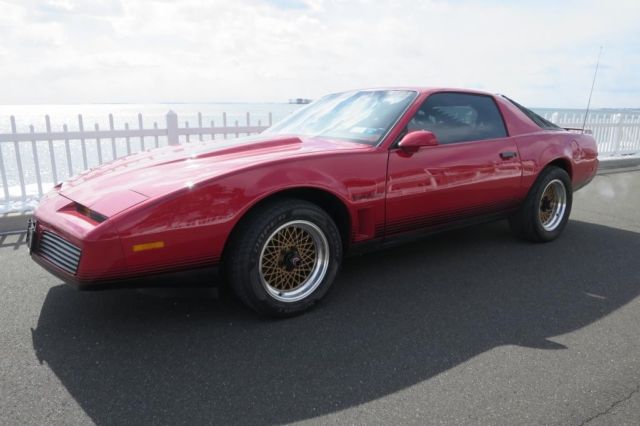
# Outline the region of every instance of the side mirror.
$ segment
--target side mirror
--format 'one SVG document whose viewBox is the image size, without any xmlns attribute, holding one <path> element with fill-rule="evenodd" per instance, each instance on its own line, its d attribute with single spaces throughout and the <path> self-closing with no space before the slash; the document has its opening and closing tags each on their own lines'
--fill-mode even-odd
<svg viewBox="0 0 640 426">
<path fill-rule="evenodd" d="M 399 143 L 398 145 L 401 150 L 407 153 L 414 153 L 418 151 L 420 147 L 436 146 L 439 144 L 437 138 L 434 133 L 424 130 L 418 130 L 406 134 Z"/>
</svg>

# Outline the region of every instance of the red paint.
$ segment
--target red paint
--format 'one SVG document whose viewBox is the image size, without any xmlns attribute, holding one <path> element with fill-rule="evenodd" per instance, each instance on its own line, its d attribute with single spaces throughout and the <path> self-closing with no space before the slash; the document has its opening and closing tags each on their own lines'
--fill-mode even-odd
<svg viewBox="0 0 640 426">
<path fill-rule="evenodd" d="M 33 257 L 42 265 L 67 281 L 87 287 L 102 281 L 211 265 L 220 262 L 228 236 L 245 213 L 261 201 L 282 191 L 298 188 L 311 188 L 331 194 L 344 205 L 349 216 L 349 245 L 435 225 L 441 225 L 482 214 L 507 213 L 523 200 L 539 172 L 552 161 L 562 161 L 569 167 L 574 187 L 580 187 L 595 175 L 597 167 L 597 146 L 591 136 L 561 131 L 544 131 L 506 100 L 494 97 L 506 123 L 508 138 L 432 146 L 420 146 L 413 152 L 403 151 L 395 145 L 411 117 L 430 94 L 443 91 L 483 93 L 450 89 L 413 89 L 420 94 L 378 147 L 343 141 L 291 136 L 262 136 L 249 141 L 213 141 L 159 149 L 126 157 L 85 173 L 67 182 L 56 192 L 43 199 L 35 214 L 38 237 L 45 229 L 57 234 L 83 250 L 77 274 L 69 275 L 34 252 Z M 109 218 L 103 222 L 96 222 L 75 211 L 74 201 Z M 166 245 L 162 249 L 134 252 L 132 246 L 161 240 Z M 499 154 L 506 151 L 518 153 L 514 158 L 502 159 Z"/>
</svg>

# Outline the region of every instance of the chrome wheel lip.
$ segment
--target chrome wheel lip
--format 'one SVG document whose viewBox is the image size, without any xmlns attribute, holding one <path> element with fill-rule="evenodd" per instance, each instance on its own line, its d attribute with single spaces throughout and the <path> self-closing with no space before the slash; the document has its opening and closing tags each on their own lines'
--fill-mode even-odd
<svg viewBox="0 0 640 426">
<path fill-rule="evenodd" d="M 567 191 L 564 183 L 559 179 L 554 179 L 547 184 L 542 192 L 542 196 L 539 202 L 538 212 L 538 216 L 540 223 L 544 230 L 549 232 L 553 231 L 559 227 L 563 220 L 565 215 L 567 204 Z M 549 190 L 553 190 L 554 195 L 553 199 L 548 201 L 552 204 L 550 207 L 551 209 L 550 216 L 544 221 L 541 214 L 550 212 L 543 209 L 543 203 L 545 200 L 545 195 Z"/>
<path fill-rule="evenodd" d="M 315 224 L 309 221 L 303 220 L 292 220 L 280 226 L 269 235 L 262 247 L 259 259 L 259 272 L 260 280 L 264 288 L 271 297 L 281 302 L 289 303 L 293 303 L 304 299 L 313 293 L 323 281 L 328 271 L 330 254 L 329 243 L 323 231 Z M 266 280 L 263 268 L 263 261 L 268 244 L 276 234 L 289 227 L 295 227 L 300 228 L 307 232 L 312 238 L 314 242 L 316 250 L 316 259 L 312 270 L 304 281 L 292 290 L 281 290 L 274 287 Z"/>
</svg>

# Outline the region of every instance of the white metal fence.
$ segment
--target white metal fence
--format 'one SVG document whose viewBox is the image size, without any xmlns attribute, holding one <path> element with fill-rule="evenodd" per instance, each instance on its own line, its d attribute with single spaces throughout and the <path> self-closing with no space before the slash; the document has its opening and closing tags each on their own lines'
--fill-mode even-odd
<svg viewBox="0 0 640 426">
<path fill-rule="evenodd" d="M 640 113 L 618 113 L 594 112 L 589 114 L 587 123 L 585 128 L 592 131 L 594 137 L 598 144 L 599 156 L 602 158 L 635 155 L 640 155 Z M 555 112 L 546 112 L 542 113 L 543 117 L 563 127 L 574 128 L 583 128 L 584 113 L 578 112 Z"/>
<path fill-rule="evenodd" d="M 103 130 L 96 124 L 90 129 L 85 128 L 82 114 L 78 116 L 77 130 L 70 130 L 65 123 L 60 131 L 53 131 L 49 117 L 45 115 L 45 132 L 37 132 L 31 124 L 28 132 L 17 132 L 15 117 L 10 117 L 10 133 L 0 133 L 0 177 L 2 188 L 0 196 L 0 213 L 29 210 L 35 206 L 40 196 L 56 183 L 89 168 L 128 154 L 149 148 L 221 138 L 225 139 L 261 132 L 272 124 L 272 114 L 268 113 L 268 122 L 263 124 L 260 120 L 252 124 L 251 114 L 247 113 L 241 125 L 237 119 L 228 124 L 225 112 L 219 125 L 212 121 L 204 124 L 202 114 L 198 113 L 196 125 L 192 127 L 187 120 L 181 128 L 176 113 L 171 111 L 166 114 L 166 124 L 161 128 L 156 121 L 151 128 L 144 128 L 141 113 L 137 117 L 137 128 L 131 128 L 126 122 L 123 129 L 115 129 L 113 116 L 109 115 L 109 128 Z M 597 142 L 601 158 L 629 155 L 640 156 L 640 114 L 609 113 L 595 112 L 589 116 L 586 129 L 591 130 Z M 540 112 L 546 118 L 564 127 L 582 128 L 583 113 L 572 113 L 553 111 Z"/>
<path fill-rule="evenodd" d="M 129 154 L 151 148 L 207 140 L 232 138 L 261 132 L 272 124 L 272 114 L 268 112 L 266 124 L 259 120 L 252 123 L 251 113 L 246 113 L 245 122 L 241 124 L 238 119 L 228 124 L 227 114 L 223 112 L 219 126 L 212 120 L 205 124 L 201 113 L 198 113 L 196 126 L 191 126 L 187 120 L 180 127 L 176 112 L 170 111 L 166 114 L 166 124 L 161 128 L 156 121 L 151 128 L 144 128 L 142 114 L 137 115 L 137 128 L 132 128 L 126 122 L 123 129 L 115 129 L 113 115 L 109 114 L 109 129 L 100 129 L 98 124 L 94 124 L 92 129 L 85 128 L 83 116 L 78 114 L 77 130 L 69 130 L 67 124 L 62 125 L 62 131 L 52 131 L 49 115 L 45 116 L 45 132 L 36 132 L 33 125 L 29 125 L 29 132 L 17 132 L 15 116 L 10 117 L 10 133 L 0 133 L 0 180 L 2 191 L 0 198 L 0 214 L 17 211 L 30 210 L 37 204 L 37 200 L 56 183 L 87 169 Z"/>
</svg>

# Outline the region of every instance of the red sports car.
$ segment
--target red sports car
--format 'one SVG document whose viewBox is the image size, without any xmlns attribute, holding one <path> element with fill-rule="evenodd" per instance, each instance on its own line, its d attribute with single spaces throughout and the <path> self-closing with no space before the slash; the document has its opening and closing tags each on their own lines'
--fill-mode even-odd
<svg viewBox="0 0 640 426">
<path fill-rule="evenodd" d="M 166 276 L 194 270 L 210 273 L 218 269 L 238 297 L 257 312 L 278 316 L 292 315 L 308 309 L 325 294 L 335 279 L 344 254 L 361 248 L 392 243 L 397 239 L 505 217 L 516 235 L 538 243 L 556 239 L 568 222 L 573 192 L 593 179 L 598 166 L 596 142 L 590 135 L 561 128 L 506 97 L 468 90 L 421 88 L 392 88 L 354 91 L 329 95 L 303 108 L 259 135 L 225 142 L 212 141 L 162 148 L 129 156 L 84 173 L 61 184 L 43 198 L 29 227 L 28 238 L 32 259 L 60 278 L 83 289 L 165 283 Z"/>
</svg>

